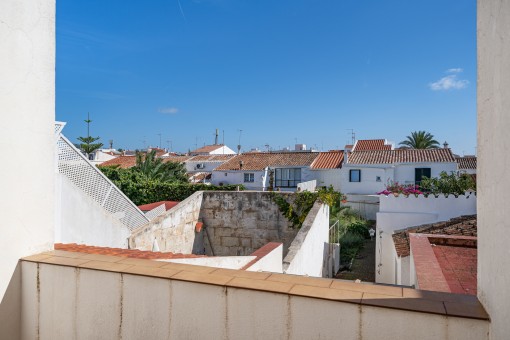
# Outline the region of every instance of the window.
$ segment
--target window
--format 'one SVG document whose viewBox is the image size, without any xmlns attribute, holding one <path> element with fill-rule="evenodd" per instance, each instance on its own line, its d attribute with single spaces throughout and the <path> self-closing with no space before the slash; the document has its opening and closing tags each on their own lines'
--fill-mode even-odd
<svg viewBox="0 0 510 340">
<path fill-rule="evenodd" d="M 360 182 L 361 180 L 361 170 L 357 169 L 352 169 L 354 170 L 350 170 L 349 175 L 349 181 L 352 182 Z"/>
<path fill-rule="evenodd" d="M 244 173 L 244 182 L 254 182 L 254 173 Z"/>
<path fill-rule="evenodd" d="M 376 182 L 381 182 L 381 176 L 376 176 Z"/>
<path fill-rule="evenodd" d="M 415 185 L 420 185 L 423 177 L 431 178 L 431 168 L 415 168 Z"/>
<path fill-rule="evenodd" d="M 301 168 L 276 168 L 275 171 L 275 187 L 297 187 L 297 184 L 301 182 Z"/>
</svg>

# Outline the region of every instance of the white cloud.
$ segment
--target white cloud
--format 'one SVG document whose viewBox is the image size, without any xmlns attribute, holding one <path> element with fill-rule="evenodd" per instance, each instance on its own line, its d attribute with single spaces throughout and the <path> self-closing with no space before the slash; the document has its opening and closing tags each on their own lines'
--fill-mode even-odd
<svg viewBox="0 0 510 340">
<path fill-rule="evenodd" d="M 446 91 L 454 89 L 461 89 L 465 88 L 469 84 L 469 80 L 459 79 L 458 74 L 464 70 L 460 68 L 447 69 L 446 73 L 452 73 L 444 77 L 435 82 L 429 84 L 430 89 L 434 91 Z"/>
<path fill-rule="evenodd" d="M 175 107 L 162 107 L 164 108 L 159 108 L 158 111 L 160 113 L 167 114 L 171 115 L 176 114 L 179 112 L 179 109 Z"/>
<path fill-rule="evenodd" d="M 463 69 L 461 68 L 453 68 L 449 69 L 445 72 L 450 73 L 459 73 L 463 72 Z"/>
</svg>

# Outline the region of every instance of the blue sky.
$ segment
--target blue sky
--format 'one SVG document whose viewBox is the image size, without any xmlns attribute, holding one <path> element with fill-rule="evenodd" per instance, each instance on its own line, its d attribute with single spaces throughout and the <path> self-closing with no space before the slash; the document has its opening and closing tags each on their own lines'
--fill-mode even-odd
<svg viewBox="0 0 510 340">
<path fill-rule="evenodd" d="M 220 142 L 224 133 L 225 143 L 235 150 L 240 134 L 243 150 L 269 147 L 276 149 L 300 143 L 326 150 L 340 148 L 350 141 L 350 128 L 361 139 L 385 138 L 398 143 L 414 130 L 428 130 L 441 142 L 447 140 L 456 154 L 474 154 L 476 144 L 476 1 L 334 0 L 160 0 L 142 1 L 90 0 L 86 1 L 57 1 L 57 120 L 66 121 L 65 135 L 73 141 L 86 134 L 86 114 L 92 115 L 91 134 L 100 137 L 105 146 L 113 138 L 115 147 L 133 149 L 159 145 L 160 135 L 164 148 L 172 144 L 173 151 L 183 151 L 214 142 L 214 129 L 220 129 Z"/>
</svg>

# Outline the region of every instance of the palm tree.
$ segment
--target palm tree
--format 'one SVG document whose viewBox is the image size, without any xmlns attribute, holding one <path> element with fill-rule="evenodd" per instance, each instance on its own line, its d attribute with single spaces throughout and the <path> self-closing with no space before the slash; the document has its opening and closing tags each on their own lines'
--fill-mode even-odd
<svg viewBox="0 0 510 340">
<path fill-rule="evenodd" d="M 439 147 L 439 141 L 435 140 L 433 135 L 428 132 L 424 131 L 415 131 L 411 133 L 411 136 L 407 136 L 405 140 L 398 144 L 401 145 L 405 148 L 420 149 L 431 149 Z"/>
<path fill-rule="evenodd" d="M 156 158 L 156 150 L 153 150 L 145 155 L 139 152 L 136 153 L 136 164 L 133 170 L 140 172 L 147 180 L 151 180 L 163 182 L 187 182 L 186 171 L 183 163 L 168 162 L 164 163 L 162 158 Z"/>
</svg>

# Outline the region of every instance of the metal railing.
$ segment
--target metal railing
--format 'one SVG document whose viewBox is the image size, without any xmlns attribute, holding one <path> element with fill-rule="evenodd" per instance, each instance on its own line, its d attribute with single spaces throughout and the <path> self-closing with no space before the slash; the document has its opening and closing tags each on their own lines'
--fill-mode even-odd
<svg viewBox="0 0 510 340">
<path fill-rule="evenodd" d="M 80 189 L 131 230 L 136 229 L 150 221 L 141 210 L 126 196 L 94 165 L 65 137 L 61 133 L 64 123 L 55 122 L 55 132 L 57 139 L 57 171 L 65 176 Z"/>
<path fill-rule="evenodd" d="M 329 231 L 329 243 L 339 243 L 339 240 L 342 235 L 341 236 L 340 224 L 338 219 L 334 224 L 330 226 Z"/>
</svg>

